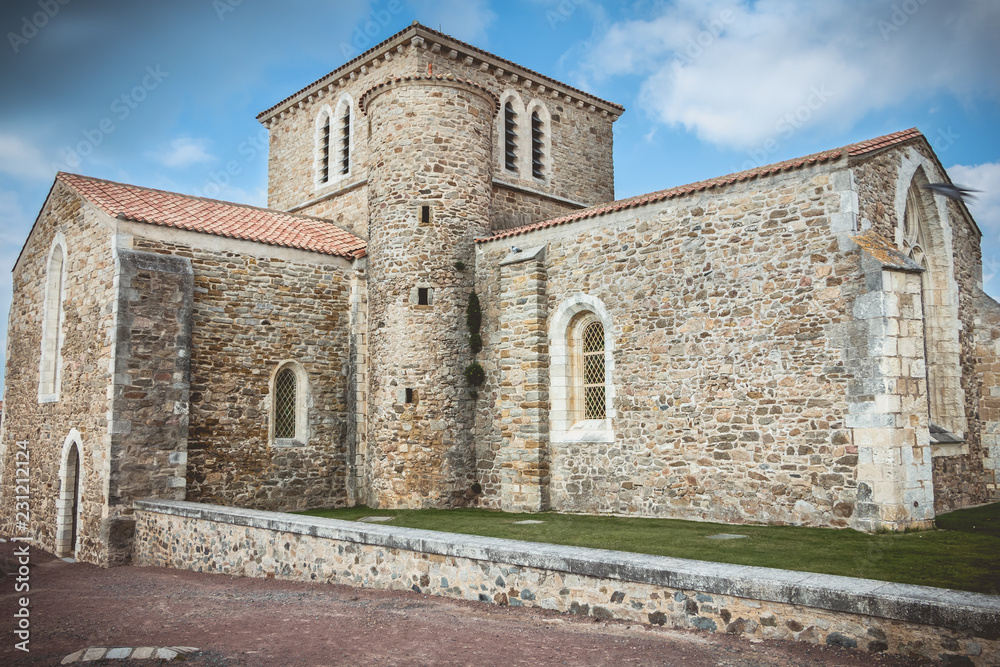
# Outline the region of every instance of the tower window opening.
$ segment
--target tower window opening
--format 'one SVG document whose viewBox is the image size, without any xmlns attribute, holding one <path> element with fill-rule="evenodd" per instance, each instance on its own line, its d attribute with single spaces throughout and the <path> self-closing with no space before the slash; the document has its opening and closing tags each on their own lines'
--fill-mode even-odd
<svg viewBox="0 0 1000 667">
<path fill-rule="evenodd" d="M 405 404 L 412 404 L 416 402 L 416 391 L 412 388 L 405 388 Z"/>
<path fill-rule="evenodd" d="M 517 144 L 516 140 L 517 132 L 516 115 L 510 101 L 505 104 L 504 117 L 504 135 L 505 157 L 505 167 L 507 171 L 517 172 Z"/>
<path fill-rule="evenodd" d="M 531 116 L 532 170 L 533 177 L 537 179 L 544 179 L 543 154 L 543 133 L 542 122 L 537 112 L 533 112 Z"/>
<path fill-rule="evenodd" d="M 430 224 L 430 206 L 426 205 L 420 206 L 420 224 Z"/>
<path fill-rule="evenodd" d="M 341 139 L 340 143 L 341 149 L 341 159 L 340 170 L 341 174 L 348 174 L 350 169 L 350 141 L 351 119 L 351 110 L 349 106 L 345 108 L 344 116 L 341 119 Z"/>
<path fill-rule="evenodd" d="M 418 288 L 418 305 L 430 305 L 430 289 L 425 287 L 421 288 Z"/>
<path fill-rule="evenodd" d="M 326 116 L 320 135 L 320 169 L 319 182 L 324 183 L 329 182 L 330 150 L 330 140 L 331 128 L 330 117 Z"/>
</svg>

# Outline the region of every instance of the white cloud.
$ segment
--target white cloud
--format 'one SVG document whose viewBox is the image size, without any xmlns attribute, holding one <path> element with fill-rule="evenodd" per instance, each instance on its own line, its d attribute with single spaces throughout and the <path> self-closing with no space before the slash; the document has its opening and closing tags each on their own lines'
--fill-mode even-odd
<svg viewBox="0 0 1000 667">
<path fill-rule="evenodd" d="M 181 137 L 171 141 L 169 148 L 159 152 L 152 153 L 151 157 L 158 163 L 170 168 L 185 168 L 200 163 L 215 161 L 216 158 L 208 152 L 209 140 L 202 138 Z"/>
<path fill-rule="evenodd" d="M 579 77 L 598 80 L 630 73 L 644 77 L 638 105 L 662 122 L 694 132 L 698 137 L 721 146 L 750 149 L 769 139 L 787 138 L 799 128 L 814 124 L 847 127 L 871 111 L 904 101 L 945 92 L 962 97 L 1000 94 L 1000 80 L 993 71 L 1000 58 L 1000 3 L 983 0 L 959 0 L 940 4 L 927 0 L 829 0 L 819 3 L 784 0 L 760 0 L 754 3 L 726 0 L 679 0 L 663 7 L 655 18 L 612 23 L 596 43 L 581 47 Z"/>
<path fill-rule="evenodd" d="M 488 42 L 486 30 L 496 18 L 496 14 L 489 8 L 486 0 L 409 0 L 417 18 L 422 24 L 450 35 L 461 40 L 482 45 Z"/>
<path fill-rule="evenodd" d="M 0 173 L 4 173 L 19 179 L 32 180 L 49 180 L 54 176 L 55 170 L 49 162 L 45 160 L 43 153 L 36 147 L 21 137 L 8 134 L 0 134 Z"/>
</svg>

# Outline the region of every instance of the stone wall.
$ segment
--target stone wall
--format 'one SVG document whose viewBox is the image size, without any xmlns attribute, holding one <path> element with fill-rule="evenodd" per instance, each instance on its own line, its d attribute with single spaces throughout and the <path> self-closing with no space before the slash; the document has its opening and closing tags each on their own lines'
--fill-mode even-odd
<svg viewBox="0 0 1000 667">
<path fill-rule="evenodd" d="M 582 293 L 602 304 L 612 317 L 614 407 L 613 436 L 598 443 L 566 434 L 550 445 L 551 507 L 563 511 L 598 512 L 740 522 L 746 521 L 845 526 L 852 521 L 856 496 L 857 453 L 848 425 L 846 350 L 852 322 L 850 304 L 865 287 L 858 281 L 859 255 L 849 242 L 842 251 L 834 227 L 851 229 L 841 205 L 844 193 L 850 191 L 850 174 L 842 169 L 818 167 L 768 179 L 757 180 L 480 245 L 476 284 L 484 304 L 484 336 L 489 382 L 478 403 L 477 452 L 488 506 L 499 507 L 507 500 L 497 493 L 499 459 L 513 407 L 502 401 L 502 362 L 520 344 L 501 327 L 503 302 L 513 299 L 503 288 L 499 263 L 513 242 L 523 248 L 546 244 L 545 288 L 549 327 L 560 305 Z"/>
<path fill-rule="evenodd" d="M 348 502 L 347 489 L 350 414 L 354 398 L 349 393 L 351 267 L 349 261 L 316 253 L 283 249 L 187 232 L 167 231 L 148 225 L 129 225 L 133 249 L 189 259 L 193 275 L 187 498 L 245 507 L 295 509 L 344 505 Z M 300 363 L 308 378 L 308 439 L 304 442 L 279 442 L 270 436 L 272 377 L 280 363 L 288 361 Z"/>
<path fill-rule="evenodd" d="M 108 485 L 108 511 L 102 539 L 108 551 L 107 565 L 125 564 L 130 560 L 134 521 L 131 516 L 133 500 L 146 497 L 171 498 L 181 500 L 185 498 L 191 348 L 192 274 L 190 260 L 182 258 L 118 249 L 117 256 L 119 269 L 116 283 L 114 371 L 111 392 L 110 466 Z"/>
<path fill-rule="evenodd" d="M 471 536 L 164 501 L 137 502 L 137 564 L 240 576 L 267 577 L 417 592 L 504 606 L 533 606 L 605 620 L 612 619 L 768 639 L 783 639 L 939 660 L 946 664 L 993 665 L 1000 657 L 1000 604 L 994 596 L 850 578 Z"/>
<path fill-rule="evenodd" d="M 573 212 L 582 208 L 565 200 L 555 199 L 512 187 L 498 184 L 494 180 L 490 230 L 496 232 L 530 224 L 534 222 L 556 218 Z"/>
<path fill-rule="evenodd" d="M 979 438 L 984 426 L 979 414 L 982 399 L 976 367 L 975 321 L 977 310 L 975 301 L 982 288 L 981 233 L 961 205 L 950 199 L 921 190 L 927 215 L 931 220 L 933 239 L 948 275 L 939 275 L 933 284 L 924 284 L 924 303 L 947 305 L 958 318 L 958 338 L 954 338 L 955 322 L 938 322 L 931 316 L 927 322 L 946 331 L 943 337 L 954 339 L 930 344 L 927 359 L 932 363 L 948 354 L 957 355 L 953 369 L 947 369 L 948 396 L 963 419 L 949 419 L 955 424 L 943 424 L 961 432 L 965 438 L 962 447 L 932 446 L 936 512 L 940 513 L 988 501 L 986 491 L 991 475 L 983 466 L 988 453 Z M 862 228 L 872 228 L 892 243 L 901 242 L 900 220 L 911 176 L 918 170 L 922 173 L 919 183 L 947 180 L 931 150 L 919 140 L 858 161 L 852 165 L 859 201 L 859 217 Z"/>
<path fill-rule="evenodd" d="M 464 314 L 473 285 L 473 239 L 483 235 L 488 220 L 491 189 L 490 136 L 497 101 L 479 87 L 443 77 L 419 77 L 374 89 L 362 101 L 373 130 L 373 158 L 381 167 L 372 172 L 369 186 L 371 218 L 368 251 L 369 342 L 368 499 L 372 506 L 403 507 L 445 506 L 468 503 L 473 494 L 472 433 L 473 416 L 471 394 L 463 372 L 471 357 Z"/>
<path fill-rule="evenodd" d="M 988 502 L 1000 502 L 1000 479 L 997 472 L 1000 467 L 1000 304 L 985 294 L 980 294 L 977 304 L 977 312 L 975 334 L 977 357 L 976 373 L 980 381 L 981 395 L 978 411 L 982 425 L 981 440 L 984 451 L 983 467 L 986 475 L 985 486 L 986 498 Z"/>
<path fill-rule="evenodd" d="M 2 442 L 3 478 L 0 482 L 0 531 L 7 535 L 30 535 L 41 548 L 65 555 L 75 545 L 67 543 L 65 549 L 57 544 L 57 525 L 64 523 L 68 529 L 72 502 L 68 509 L 59 502 L 63 457 L 71 432 L 81 446 L 80 504 L 76 558 L 106 565 L 106 553 L 101 541 L 106 503 L 105 484 L 110 464 L 107 458 L 110 371 L 114 338 L 112 303 L 115 263 L 112 248 L 113 233 L 104 216 L 82 201 L 72 189 L 57 180 L 12 272 L 15 286 L 9 320 Z M 57 235 L 65 240 L 66 255 L 58 400 L 39 403 L 39 360 L 48 256 Z M 25 530 L 15 524 L 15 460 L 19 442 L 24 443 L 28 457 L 30 525 Z"/>
</svg>

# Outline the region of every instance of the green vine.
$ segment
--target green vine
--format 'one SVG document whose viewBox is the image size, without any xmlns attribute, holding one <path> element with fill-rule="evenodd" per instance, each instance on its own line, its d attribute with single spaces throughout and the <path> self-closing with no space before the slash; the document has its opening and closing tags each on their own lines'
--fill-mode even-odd
<svg viewBox="0 0 1000 667">
<path fill-rule="evenodd" d="M 469 332 L 469 343 L 473 358 L 483 347 L 481 332 L 482 316 L 479 298 L 475 292 L 470 292 L 466 313 L 466 321 Z M 478 361 L 473 360 L 464 370 L 464 375 L 471 386 L 477 387 L 485 383 L 485 371 Z"/>
</svg>

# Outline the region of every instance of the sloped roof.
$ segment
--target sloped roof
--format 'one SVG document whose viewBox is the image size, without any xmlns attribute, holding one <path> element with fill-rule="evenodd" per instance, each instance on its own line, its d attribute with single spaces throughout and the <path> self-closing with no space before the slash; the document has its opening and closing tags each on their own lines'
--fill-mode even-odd
<svg viewBox="0 0 1000 667">
<path fill-rule="evenodd" d="M 857 157 L 903 143 L 923 136 L 915 127 L 902 131 L 835 149 L 706 180 L 579 210 L 567 215 L 506 230 L 485 238 L 475 239 L 478 243 L 524 234 L 529 232 L 645 205 L 743 181 L 754 179 L 842 158 L 846 156 Z"/>
<path fill-rule="evenodd" d="M 491 59 L 521 73 L 530 75 L 533 81 L 543 82 L 550 87 L 554 86 L 569 92 L 580 98 L 604 107 L 618 116 L 625 110 L 623 106 L 603 99 L 508 60 L 418 23 L 414 22 L 326 75 L 313 82 L 257 115 L 257 120 L 262 122 L 276 112 L 305 97 L 309 94 L 345 75 L 385 51 L 415 36 L 425 36 L 439 41 L 448 43 L 482 59 Z"/>
<path fill-rule="evenodd" d="M 328 221 L 318 218 L 245 205 L 197 197 L 67 173 L 59 172 L 55 179 L 68 185 L 106 214 L 121 219 L 285 247 L 350 258 L 365 255 L 366 244 L 364 240 Z"/>
</svg>

